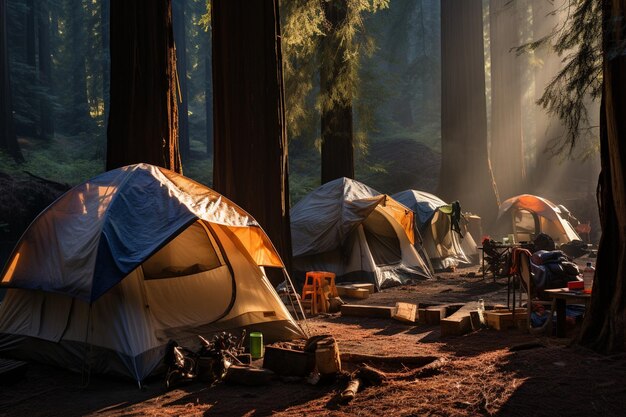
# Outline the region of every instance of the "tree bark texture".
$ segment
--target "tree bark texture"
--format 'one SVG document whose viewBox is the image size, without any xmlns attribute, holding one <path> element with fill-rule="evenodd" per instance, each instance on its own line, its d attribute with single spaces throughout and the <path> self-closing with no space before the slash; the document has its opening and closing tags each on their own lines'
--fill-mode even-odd
<svg viewBox="0 0 626 417">
<path fill-rule="evenodd" d="M 101 39 L 102 41 L 102 57 L 101 61 L 102 69 L 102 95 L 104 103 L 104 116 L 105 124 L 108 119 L 110 87 L 110 41 L 109 37 L 110 31 L 110 0 L 100 0 L 100 20 L 101 18 L 100 26 L 102 33 Z"/>
<path fill-rule="evenodd" d="M 335 101 L 331 106 L 327 103 L 322 105 L 321 124 L 321 184 L 325 183 L 341 177 L 355 178 L 354 159 L 352 99 L 348 97 Z M 330 33 L 322 39 L 323 57 L 320 70 L 320 82 L 324 95 L 328 97 L 332 95 L 335 88 L 344 57 L 344 49 L 333 32 L 346 18 L 348 4 L 346 0 L 332 0 L 323 3 L 326 19 L 331 27 Z"/>
<path fill-rule="evenodd" d="M 25 48 L 25 61 L 31 68 L 35 68 L 36 64 L 36 50 L 35 46 L 36 42 L 35 9 L 34 0 L 26 0 L 25 7 L 26 5 L 25 16 L 25 31 L 26 29 L 25 39 L 26 43 Z"/>
<path fill-rule="evenodd" d="M 173 0 L 173 8 L 174 37 L 176 48 L 177 67 L 180 98 L 179 103 L 179 139 L 181 158 L 183 162 L 188 158 L 190 150 L 188 120 L 188 100 L 187 77 L 186 31 L 185 0 Z"/>
<path fill-rule="evenodd" d="M 107 170 L 131 164 L 143 162 L 182 172 L 178 143 L 178 117 L 176 60 L 173 34 L 171 0 L 139 0 L 133 1 L 111 0 L 110 35 L 111 69 L 109 121 L 107 132 Z"/>
<path fill-rule="evenodd" d="M 3 149 L 17 161 L 21 163 L 24 159 L 16 136 L 13 118 L 13 111 L 11 91 L 8 42 L 7 44 L 7 0 L 0 0 L 0 88 L 2 92 L 0 94 L 0 148 Z"/>
<path fill-rule="evenodd" d="M 73 119 L 69 127 L 69 134 L 77 134 L 92 126 L 92 120 L 90 114 L 89 103 L 87 94 L 86 63 L 86 57 L 83 53 L 85 40 L 87 36 L 85 24 L 85 12 L 83 7 L 82 0 L 72 0 L 70 4 L 72 5 L 68 19 L 69 20 L 70 46 L 75 53 L 72 58 L 71 79 L 72 111 Z"/>
<path fill-rule="evenodd" d="M 211 46 L 212 42 L 212 38 L 211 31 L 207 31 L 207 42 L 205 43 L 207 50 L 205 54 L 205 114 L 206 152 L 207 156 L 212 157 L 213 155 L 213 132 L 214 128 L 213 123 L 213 104 L 212 71 L 212 50 Z"/>
<path fill-rule="evenodd" d="M 598 201 L 602 231 L 598 254 L 590 308 L 585 317 L 579 339 L 580 343 L 600 352 L 609 353 L 626 350 L 626 157 L 626 120 L 623 115 L 626 110 L 626 56 L 623 51 L 623 43 L 626 36 L 625 20 L 626 8 L 626 0 L 603 0 L 603 57 L 603 94 L 600 119 L 601 170 L 598 187 Z"/>
<path fill-rule="evenodd" d="M 490 155 L 493 167 L 493 172 L 500 198 L 503 200 L 522 193 L 525 183 L 524 155 L 522 138 L 521 107 L 521 75 L 520 60 L 513 49 L 522 43 L 519 34 L 519 21 L 521 17 L 516 8 L 517 4 L 508 0 L 490 0 L 489 12 L 490 20 L 491 78 L 491 150 Z"/>
<path fill-rule="evenodd" d="M 39 75 L 40 83 L 45 91 L 40 100 L 40 136 L 45 139 L 51 138 L 54 134 L 54 124 L 52 104 L 49 97 L 52 93 L 51 89 L 52 71 L 52 58 L 50 42 L 50 14 L 48 4 L 48 0 L 41 0 L 39 3 L 39 10 L 37 23 L 39 43 L 38 45 L 39 57 Z"/>
<path fill-rule="evenodd" d="M 289 270 L 291 255 L 287 147 L 284 108 L 284 98 L 278 0 L 212 0 L 212 19 L 213 74 L 214 156 L 213 185 L 215 189 L 248 211 L 266 231 Z"/>
<path fill-rule="evenodd" d="M 483 40 L 482 7 L 481 0 L 441 0 L 441 14 L 442 104 L 441 113 L 442 157 L 439 193 L 446 201 L 459 200 L 464 211 L 470 211 L 483 216 L 483 228 L 489 230 L 497 215 L 497 206 L 488 153 Z"/>
</svg>

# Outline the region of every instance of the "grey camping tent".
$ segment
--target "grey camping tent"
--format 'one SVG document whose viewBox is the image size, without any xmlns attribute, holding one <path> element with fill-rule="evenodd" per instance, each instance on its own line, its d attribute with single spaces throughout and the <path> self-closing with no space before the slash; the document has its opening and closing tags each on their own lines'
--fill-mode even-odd
<svg viewBox="0 0 626 417">
<path fill-rule="evenodd" d="M 374 283 L 377 289 L 404 283 L 411 279 L 423 279 L 431 276 L 428 268 L 413 246 L 414 236 L 413 213 L 404 206 L 391 198 L 355 180 L 340 177 L 321 186 L 307 195 L 290 210 L 291 223 L 294 274 L 301 282 L 306 271 L 319 270 L 334 272 L 337 276 L 337 282 L 365 282 Z"/>
<path fill-rule="evenodd" d="M 475 241 L 467 229 L 463 230 L 463 239 L 458 233 L 453 231 L 449 213 L 443 211 L 449 205 L 436 196 L 426 192 L 415 190 L 406 190 L 391 196 L 415 212 L 416 225 L 421 233 L 423 241 L 423 247 L 435 269 L 443 269 L 457 266 L 461 264 L 473 264 L 477 257 L 477 249 Z"/>
<path fill-rule="evenodd" d="M 95 372 L 128 376 L 140 382 L 161 364 L 167 342 L 172 339 L 182 342 L 198 334 L 207 335 L 216 331 L 250 329 L 262 331 L 267 341 L 286 340 L 305 336 L 303 332 L 282 303 L 266 276 L 263 267 L 283 268 L 283 264 L 268 237 L 249 214 L 216 192 L 174 172 L 146 164 L 138 164 L 106 172 L 68 191 L 38 216 L 19 241 L 2 274 L 1 285 L 9 288 L 0 307 L 0 352 L 21 358 L 33 359 L 77 370 L 87 366 Z"/>
</svg>

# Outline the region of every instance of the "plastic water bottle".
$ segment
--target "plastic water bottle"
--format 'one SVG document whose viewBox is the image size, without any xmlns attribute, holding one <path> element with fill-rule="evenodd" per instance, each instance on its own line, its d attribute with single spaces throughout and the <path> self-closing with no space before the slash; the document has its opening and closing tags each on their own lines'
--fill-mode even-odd
<svg viewBox="0 0 626 417">
<path fill-rule="evenodd" d="M 483 299 L 479 299 L 478 302 L 478 306 L 477 310 L 479 318 L 481 325 L 485 325 L 485 316 L 484 318 L 485 306 L 484 301 Z"/>
<path fill-rule="evenodd" d="M 593 267 L 591 262 L 587 262 L 586 266 L 583 271 L 583 276 L 584 290 L 586 292 L 591 292 L 594 277 L 595 273 L 595 268 Z"/>
</svg>

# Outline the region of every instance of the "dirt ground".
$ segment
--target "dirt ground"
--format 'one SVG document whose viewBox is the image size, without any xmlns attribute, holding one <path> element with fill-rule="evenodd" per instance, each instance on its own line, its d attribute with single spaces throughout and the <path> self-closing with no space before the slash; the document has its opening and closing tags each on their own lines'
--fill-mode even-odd
<svg viewBox="0 0 626 417">
<path fill-rule="evenodd" d="M 336 397 L 346 382 L 314 386 L 302 381 L 276 381 L 261 387 L 249 387 L 221 384 L 211 387 L 197 382 L 166 391 L 161 378 L 150 380 L 142 390 L 129 382 L 93 376 L 86 382 L 81 376 L 43 365 L 31 364 L 25 378 L 0 390 L 0 416 L 267 416 L 477 416 L 623 416 L 626 403 L 626 355 L 601 356 L 570 344 L 579 329 L 569 328 L 568 338 L 536 337 L 519 330 L 500 331 L 484 329 L 463 336 L 441 337 L 439 326 L 409 325 L 390 320 L 353 318 L 330 315 L 308 320 L 308 326 L 312 334 L 332 334 L 338 342 L 341 352 L 386 356 L 430 356 L 438 358 L 441 365 L 435 372 L 425 373 L 401 363 L 371 365 L 386 373 L 387 379 L 382 385 L 364 388 L 350 404 L 340 404 Z M 456 273 L 440 274 L 434 279 L 377 293 L 362 303 L 392 306 L 396 301 L 419 302 L 463 302 L 484 299 L 487 304 L 506 303 L 506 281 L 463 277 L 469 270 L 460 270 Z"/>
</svg>

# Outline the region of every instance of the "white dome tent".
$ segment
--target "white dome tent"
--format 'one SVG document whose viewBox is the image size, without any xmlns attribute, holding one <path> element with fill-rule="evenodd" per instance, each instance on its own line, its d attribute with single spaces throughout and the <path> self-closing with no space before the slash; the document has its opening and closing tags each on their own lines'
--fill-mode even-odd
<svg viewBox="0 0 626 417">
<path fill-rule="evenodd" d="M 290 214 L 295 276 L 302 280 L 306 271 L 321 270 L 333 272 L 337 277 L 337 282 L 364 282 L 373 283 L 377 289 L 403 284 L 412 279 L 425 279 L 431 276 L 428 268 L 413 246 L 414 236 L 413 213 L 395 200 L 353 179 L 339 178 L 321 186 L 307 195 L 292 208 Z"/>
</svg>

